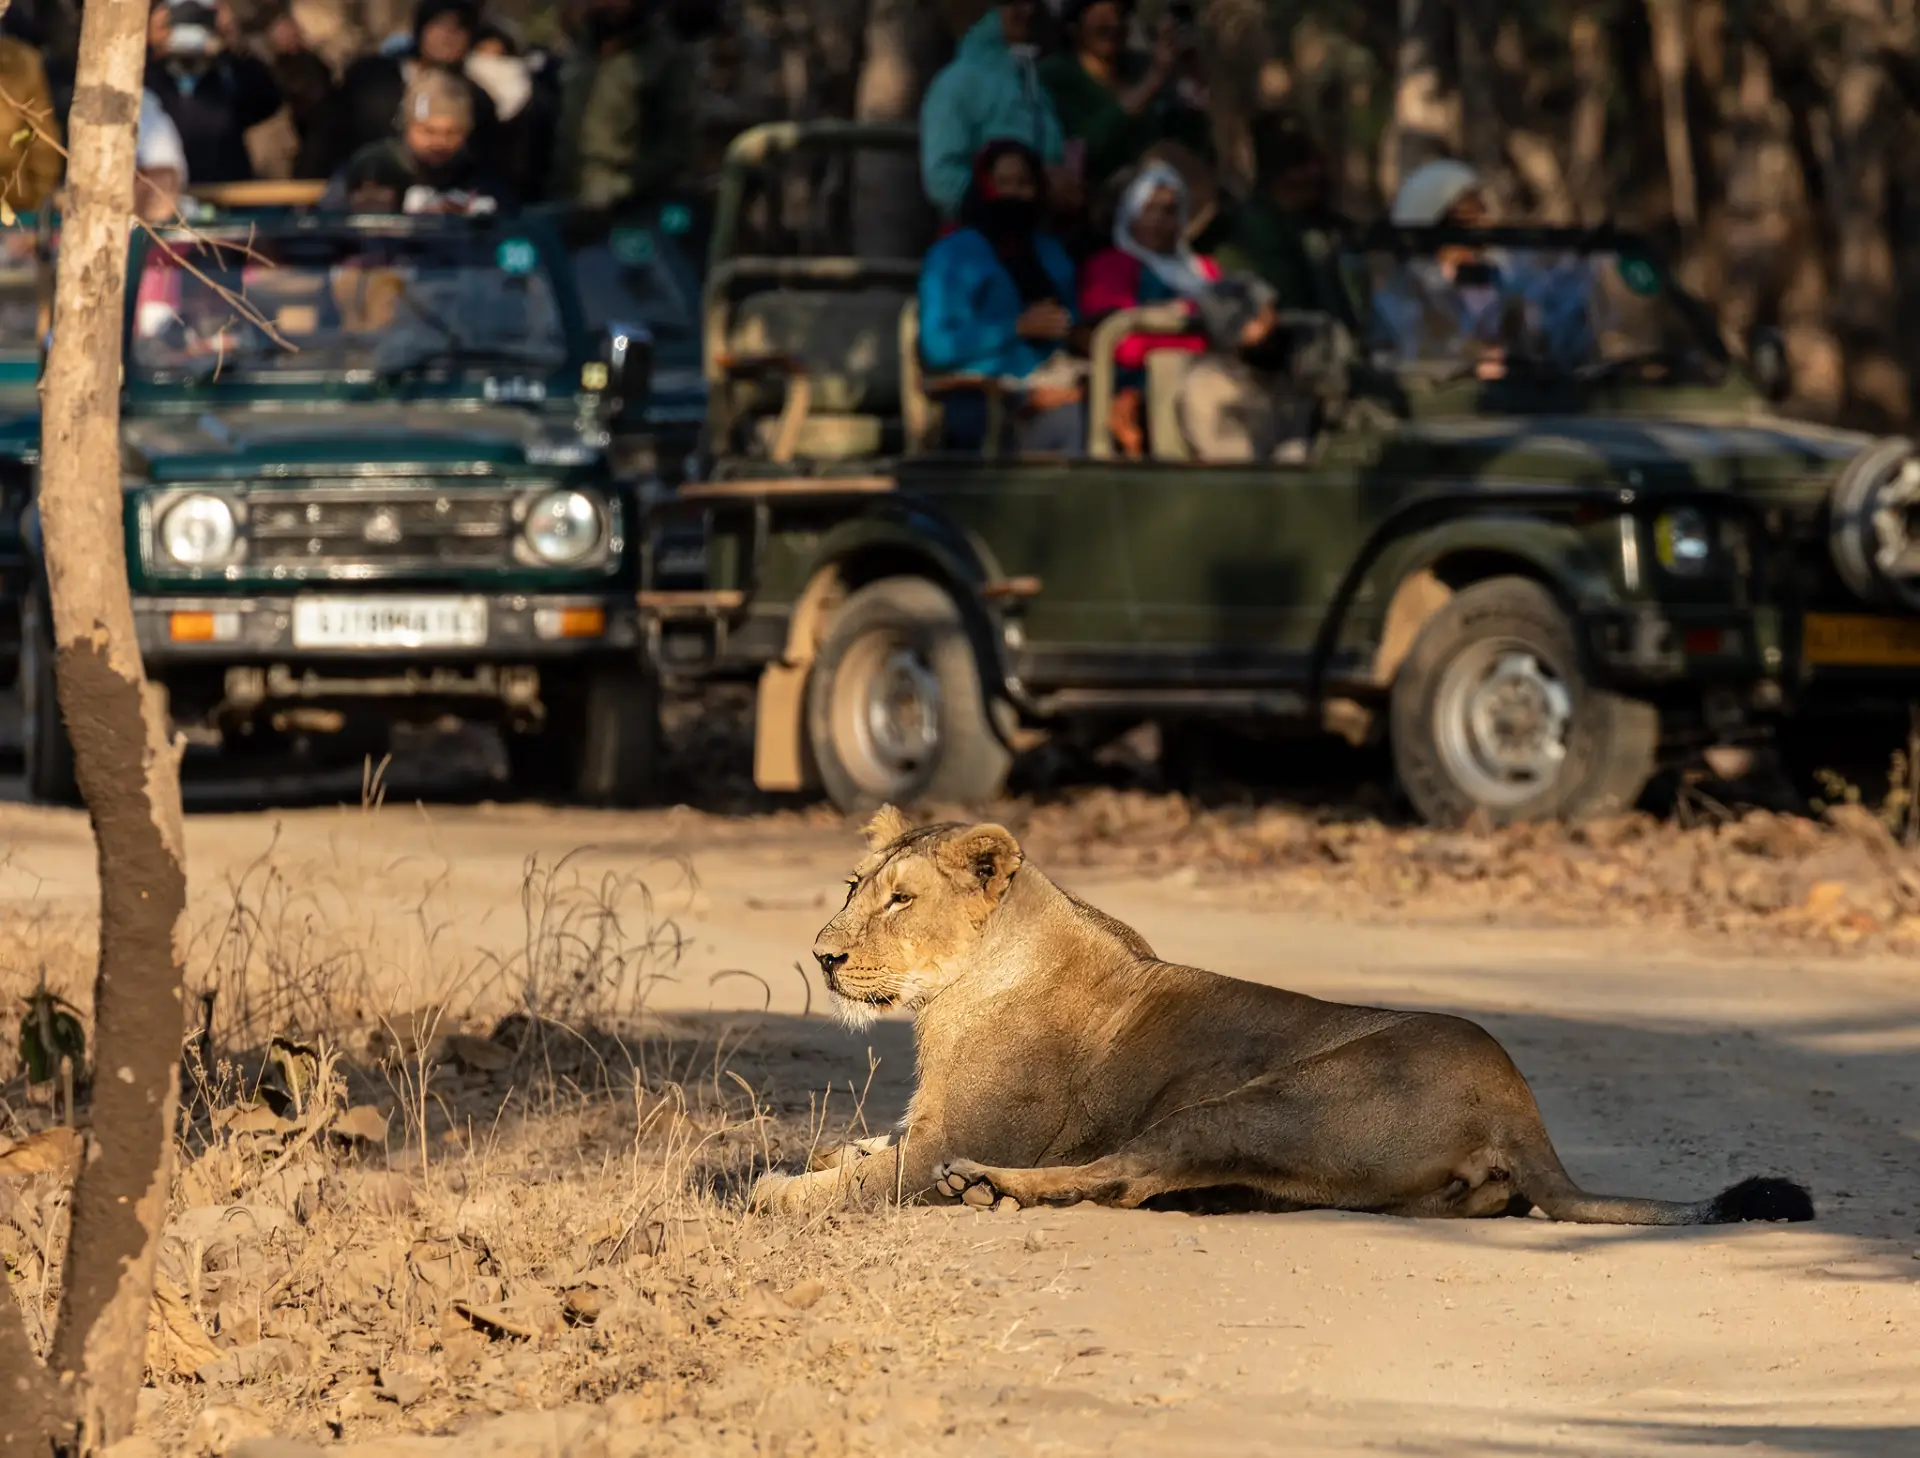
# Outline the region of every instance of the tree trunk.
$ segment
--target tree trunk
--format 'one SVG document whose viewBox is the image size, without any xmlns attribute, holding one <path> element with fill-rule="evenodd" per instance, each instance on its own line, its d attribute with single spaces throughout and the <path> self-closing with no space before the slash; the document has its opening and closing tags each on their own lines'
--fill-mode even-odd
<svg viewBox="0 0 1920 1458">
<path fill-rule="evenodd" d="M 1691 254 L 1697 236 L 1698 202 L 1686 101 L 1688 51 L 1683 0 L 1646 0 L 1655 67 L 1661 101 L 1662 132 L 1673 219 L 1679 228 L 1685 253 Z"/>
<path fill-rule="evenodd" d="M 1455 153 L 1459 145 L 1459 98 L 1451 82 L 1449 6 L 1441 0 L 1399 0 L 1400 33 L 1398 42 L 1392 135 L 1392 144 L 1383 157 L 1382 191 L 1390 198 L 1403 179 L 1424 162 Z"/>
<path fill-rule="evenodd" d="M 70 124 L 69 196 L 61 218 L 53 334 L 43 390 L 43 460 L 39 504 L 55 637 L 58 693 L 94 830 L 101 895 L 100 957 L 95 990 L 95 1073 L 87 1153 L 75 1186 L 60 1316 L 47 1369 L 21 1375 L 43 1427 L 38 1450 L 96 1450 L 130 1433 L 143 1374 L 154 1259 L 165 1210 L 178 1089 L 185 884 L 177 757 L 159 695 L 146 684 L 135 634 L 125 558 L 119 448 L 119 374 L 135 141 L 149 7 L 145 0 L 93 0 L 85 8 Z M 15 1355 L 20 1345 L 8 1332 L 0 1353 Z"/>
<path fill-rule="evenodd" d="M 1252 0 L 1211 0 L 1203 12 L 1201 64 L 1206 81 L 1208 111 L 1216 159 L 1216 178 L 1223 190 L 1243 194 L 1252 188 L 1257 172 L 1253 143 L 1253 123 L 1257 112 L 1270 103 L 1264 88 L 1280 78 L 1270 73 L 1272 35 L 1261 7 Z"/>
<path fill-rule="evenodd" d="M 1608 105 L 1613 81 L 1608 32 L 1613 7 L 1609 4 L 1596 10 L 1583 9 L 1573 17 L 1569 35 L 1575 90 L 1570 122 L 1568 186 L 1578 221 L 1591 226 L 1602 222 L 1608 214 L 1607 180 L 1605 174 Z"/>
<path fill-rule="evenodd" d="M 1834 89 L 1832 138 L 1834 178 L 1830 199 L 1838 245 L 1834 271 L 1834 326 L 1846 356 L 1846 380 L 1842 404 L 1849 417 L 1885 430 L 1898 423 L 1906 412 L 1906 373 L 1892 352 L 1889 325 L 1895 316 L 1894 265 L 1888 235 L 1888 111 L 1885 69 L 1878 55 L 1878 39 L 1862 21 L 1848 24 L 1843 64 Z"/>
<path fill-rule="evenodd" d="M 944 48 L 938 16 L 913 0 L 869 0 L 855 102 L 855 118 L 867 122 L 913 122 Z M 855 156 L 853 227 L 855 251 L 863 257 L 917 257 L 923 252 L 934 231 L 934 214 L 922 191 L 917 153 L 885 153 L 870 149 Z"/>
</svg>

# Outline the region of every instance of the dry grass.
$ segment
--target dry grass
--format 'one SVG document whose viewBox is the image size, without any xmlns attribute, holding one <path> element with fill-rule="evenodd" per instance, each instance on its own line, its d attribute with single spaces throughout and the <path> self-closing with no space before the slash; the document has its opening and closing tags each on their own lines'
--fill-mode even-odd
<svg viewBox="0 0 1920 1458">
<path fill-rule="evenodd" d="M 320 858 L 294 862 L 278 845 L 235 880 L 193 938 L 189 972 L 203 1027 L 186 1029 L 185 1109 L 153 1321 L 140 1428 L 167 1452 L 222 1453 L 241 1435 L 272 1431 L 320 1440 L 453 1430 L 475 1417 L 622 1397 L 622 1414 L 697 1451 L 830 1452 L 903 1442 L 946 1427 L 937 1404 L 907 1405 L 914 1431 L 860 1419 L 879 1372 L 919 1370 L 957 1340 L 944 1276 L 956 1270 L 951 1239 L 896 1215 L 849 1211 L 797 1226 L 744 1215 L 739 1198 L 755 1171 L 864 1127 L 857 1100 L 842 1097 L 830 1122 L 792 1055 L 793 1020 L 653 1017 L 648 992 L 680 972 L 676 911 L 693 887 L 686 867 L 654 866 L 634 875 L 594 875 L 579 858 L 527 863 L 511 952 L 490 951 L 458 912 L 456 859 L 397 862 L 380 857 L 380 815 L 376 790 L 359 825 L 343 828 Z M 5 1176 L 47 1143 L 54 1112 L 23 1084 L 9 1049 L 0 1058 L 0 1256 L 35 1343 L 44 1350 L 56 1308 L 68 1193 L 60 1172 Z M 80 927 L 33 917 L 8 917 L 0 1000 L 13 1009 L 42 975 L 84 1009 L 92 946 Z"/>
</svg>

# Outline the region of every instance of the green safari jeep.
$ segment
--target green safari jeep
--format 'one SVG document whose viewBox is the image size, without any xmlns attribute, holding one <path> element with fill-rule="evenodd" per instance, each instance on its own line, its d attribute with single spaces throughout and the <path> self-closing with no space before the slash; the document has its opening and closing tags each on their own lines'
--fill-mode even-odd
<svg viewBox="0 0 1920 1458">
<path fill-rule="evenodd" d="M 237 751 L 313 734 L 319 743 L 376 749 L 392 721 L 457 717 L 501 724 L 516 780 L 529 790 L 616 804 L 639 798 L 655 761 L 657 698 L 644 664 L 637 610 L 637 484 L 616 479 L 605 458 L 610 423 L 644 407 L 650 344 L 644 331 L 616 324 L 597 337 L 587 331 L 558 234 L 539 219 L 350 218 L 279 211 L 136 241 L 129 271 L 122 443 L 126 544 L 139 640 L 149 675 L 167 688 L 173 721 L 190 737 Z M 26 599 L 21 663 L 25 773 L 34 796 L 65 800 L 73 795 L 71 752 L 52 693 L 52 648 L 43 572 Z M 37 553 L 37 518 L 28 513 L 27 544 Z"/>
<path fill-rule="evenodd" d="M 1008 406 L 994 380 L 926 378 L 916 355 L 913 292 L 918 257 L 762 255 L 736 242 L 795 158 L 823 177 L 822 150 L 901 146 L 901 136 L 840 130 L 751 138 L 724 178 L 706 307 L 716 469 L 650 520 L 650 541 L 697 524 L 705 540 L 701 589 L 642 592 L 662 674 L 758 680 L 755 776 L 764 788 L 821 787 L 843 809 L 890 800 L 982 801 L 999 791 L 1017 750 L 1050 732 L 1098 738 L 1140 723 L 1229 719 L 1388 741 L 1400 784 L 1420 815 L 1434 822 L 1585 816 L 1634 803 L 1665 755 L 1763 734 L 1783 717 L 1907 700 L 1920 685 L 1920 461 L 1912 445 L 1794 423 L 1773 411 L 1789 382 L 1778 336 L 1757 333 L 1743 362 L 1732 359 L 1708 313 L 1631 237 L 1572 230 L 1382 231 L 1345 244 L 1328 266 L 1323 310 L 1282 316 L 1291 355 L 1274 378 L 1303 427 L 1270 461 L 1202 464 L 1181 429 L 1181 394 L 1193 355 L 1152 353 L 1142 382 L 1150 442 L 1145 459 L 1124 459 L 1103 426 L 1118 384 L 1114 348 L 1126 334 L 1191 329 L 1180 305 L 1108 317 L 1093 332 L 1085 457 L 1036 457 L 946 444 L 941 404 L 962 391 L 986 395 L 990 422 L 1004 422 Z"/>
</svg>

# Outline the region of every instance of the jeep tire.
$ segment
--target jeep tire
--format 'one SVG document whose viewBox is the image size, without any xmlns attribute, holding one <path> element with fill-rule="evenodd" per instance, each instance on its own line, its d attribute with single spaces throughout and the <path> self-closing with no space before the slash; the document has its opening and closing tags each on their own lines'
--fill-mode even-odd
<svg viewBox="0 0 1920 1458">
<path fill-rule="evenodd" d="M 1392 685 L 1390 738 L 1397 777 L 1416 811 L 1427 822 L 1454 827 L 1480 811 L 1494 824 L 1621 813 L 1632 809 L 1656 767 L 1660 719 L 1654 706 L 1606 691 L 1587 682 L 1570 621 L 1547 589 L 1532 580 L 1510 576 L 1490 579 L 1460 590 L 1426 624 Z"/>
<path fill-rule="evenodd" d="M 18 690 L 21 702 L 21 749 L 26 790 L 34 802 L 71 806 L 80 802 L 72 746 L 57 699 L 52 612 L 43 588 L 35 586 L 22 604 L 21 653 Z"/>
<path fill-rule="evenodd" d="M 534 732 L 506 731 L 505 744 L 514 783 L 523 791 L 607 807 L 627 808 L 643 803 L 653 790 L 660 749 L 658 681 L 638 661 L 600 663 L 567 673 L 555 669 L 541 672 L 545 720 Z"/>
<path fill-rule="evenodd" d="M 901 576 L 874 581 L 851 594 L 834 617 L 808 679 L 806 705 L 808 738 L 827 797 L 845 813 L 865 813 L 884 803 L 949 803 L 980 806 L 1003 790 L 1014 757 L 992 718 L 975 651 L 958 607 L 946 591 L 924 578 Z"/>
</svg>

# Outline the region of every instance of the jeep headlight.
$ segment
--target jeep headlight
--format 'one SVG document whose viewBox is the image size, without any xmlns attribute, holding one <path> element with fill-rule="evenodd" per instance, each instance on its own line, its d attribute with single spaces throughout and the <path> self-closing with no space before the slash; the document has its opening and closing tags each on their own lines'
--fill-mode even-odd
<svg viewBox="0 0 1920 1458">
<path fill-rule="evenodd" d="M 603 530 L 601 504 L 592 496 L 577 490 L 563 489 L 551 492 L 537 499 L 529 510 L 523 534 L 527 544 L 542 561 L 556 565 L 577 564 L 590 556 L 601 542 Z"/>
<path fill-rule="evenodd" d="M 181 497 L 166 508 L 159 525 L 159 544 L 166 555 L 178 564 L 196 567 L 220 564 L 232 553 L 237 539 L 237 524 L 232 506 L 220 496 L 196 493 Z"/>
<path fill-rule="evenodd" d="M 1656 557 L 1665 570 L 1678 576 L 1693 576 L 1704 570 L 1712 553 L 1712 541 L 1708 522 L 1701 512 L 1690 508 L 1680 508 L 1661 514 L 1655 522 Z"/>
</svg>

